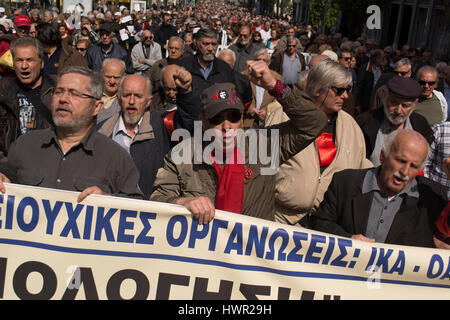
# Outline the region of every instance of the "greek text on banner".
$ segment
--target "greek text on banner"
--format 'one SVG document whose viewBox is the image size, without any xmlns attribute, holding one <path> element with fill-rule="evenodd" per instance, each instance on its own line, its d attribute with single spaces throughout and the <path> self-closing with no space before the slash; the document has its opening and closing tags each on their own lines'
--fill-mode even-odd
<svg viewBox="0 0 450 320">
<path fill-rule="evenodd" d="M 0 194 L 0 299 L 219 299 L 223 300 L 268 299 L 450 299 L 450 252 L 445 250 L 368 243 L 218 210 L 215 219 L 207 225 L 199 225 L 184 207 L 169 204 L 113 197 L 91 195 L 81 203 L 76 202 L 78 193 L 10 184 L 6 184 L 6 194 Z"/>
</svg>

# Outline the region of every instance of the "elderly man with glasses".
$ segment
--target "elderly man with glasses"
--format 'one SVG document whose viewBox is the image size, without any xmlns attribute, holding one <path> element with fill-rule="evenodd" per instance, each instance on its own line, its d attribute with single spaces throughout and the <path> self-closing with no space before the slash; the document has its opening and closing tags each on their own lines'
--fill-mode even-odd
<svg viewBox="0 0 450 320">
<path fill-rule="evenodd" d="M 144 30 L 141 35 L 141 42 L 138 42 L 133 48 L 131 52 L 131 58 L 133 66 L 137 73 L 141 75 L 145 75 L 150 69 L 158 60 L 162 59 L 161 51 L 161 47 L 157 42 L 153 41 L 154 37 L 153 33 L 149 30 Z"/>
<path fill-rule="evenodd" d="M 44 130 L 37 130 L 21 136 L 11 147 L 6 165 L 3 163 L 0 168 L 0 192 L 5 192 L 5 182 L 10 182 L 28 185 L 75 191 L 80 192 L 77 198 L 79 203 L 90 194 L 108 194 L 118 196 L 143 198 L 138 186 L 139 174 L 129 154 L 113 141 L 95 130 L 95 118 L 103 105 L 101 98 L 103 87 L 103 83 L 99 75 L 84 67 L 68 67 L 59 74 L 56 85 L 52 92 L 51 112 L 54 126 Z"/>
</svg>

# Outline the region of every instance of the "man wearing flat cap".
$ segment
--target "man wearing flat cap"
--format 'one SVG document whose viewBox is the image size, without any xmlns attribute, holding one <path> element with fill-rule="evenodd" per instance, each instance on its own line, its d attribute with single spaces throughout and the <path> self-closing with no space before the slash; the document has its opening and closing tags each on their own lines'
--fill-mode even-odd
<svg viewBox="0 0 450 320">
<path fill-rule="evenodd" d="M 94 71 L 98 71 L 102 69 L 102 65 L 104 60 L 109 58 L 113 58 L 121 60 L 125 62 L 126 66 L 126 73 L 130 74 L 135 72 L 134 71 L 132 64 L 127 51 L 122 47 L 112 41 L 115 35 L 115 30 L 114 23 L 106 22 L 101 24 L 99 29 L 99 33 L 101 41 L 100 42 L 89 47 L 86 54 L 85 58 L 90 69 Z"/>
<path fill-rule="evenodd" d="M 274 192 L 277 164 L 285 161 L 302 150 L 318 136 L 327 124 L 327 118 L 324 112 L 315 105 L 310 97 L 295 88 L 291 90 L 279 80 L 275 79 L 264 61 L 247 61 L 247 69 L 249 80 L 266 90 L 279 101 L 290 120 L 275 126 L 262 129 L 250 129 L 244 132 L 242 114 L 244 107 L 236 92 L 234 83 L 220 83 L 207 88 L 201 93 L 201 107 L 200 122 L 195 124 L 194 137 L 188 137 L 176 146 L 165 156 L 163 168 L 159 169 L 150 200 L 173 203 L 183 205 L 190 211 L 200 224 L 207 223 L 213 219 L 216 209 L 267 219 L 274 220 Z M 268 155 L 269 159 L 262 159 L 261 154 Z"/>
<path fill-rule="evenodd" d="M 388 83 L 388 94 L 382 107 L 362 113 L 356 119 L 363 132 L 366 145 L 366 157 L 377 167 L 380 163 L 380 152 L 387 135 L 393 131 L 400 129 L 411 129 L 420 133 L 430 145 L 433 141 L 433 131 L 425 118 L 414 111 L 415 106 L 421 94 L 422 89 L 418 82 L 411 78 L 403 78 L 395 75 Z"/>
</svg>

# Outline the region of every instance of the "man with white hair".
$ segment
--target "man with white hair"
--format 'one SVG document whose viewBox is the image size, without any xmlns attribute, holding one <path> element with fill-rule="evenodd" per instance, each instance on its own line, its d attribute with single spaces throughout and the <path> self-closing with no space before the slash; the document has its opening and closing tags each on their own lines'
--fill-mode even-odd
<svg viewBox="0 0 450 320">
<path fill-rule="evenodd" d="M 183 126 L 180 114 L 175 113 L 172 118 L 167 117 L 167 112 L 149 109 L 152 99 L 151 90 L 151 81 L 146 77 L 134 74 L 122 78 L 119 85 L 118 98 L 120 111 L 102 123 L 98 124 L 98 131 L 116 142 L 131 155 L 140 174 L 139 187 L 144 195 L 145 199 L 149 199 L 157 171 L 163 164 L 163 157 L 169 150 L 171 146 L 169 131 L 166 122 L 172 122 L 175 129 Z M 182 106 L 187 110 L 190 103 L 188 99 L 197 97 L 192 93 L 191 83 L 192 78 L 189 72 L 176 65 L 169 65 L 165 75 L 173 81 L 176 90 Z"/>
<path fill-rule="evenodd" d="M 364 241 L 386 243 L 401 245 L 429 247 L 437 246 L 433 239 L 435 228 L 435 222 L 447 203 L 447 196 L 443 186 L 418 174 L 425 164 L 429 151 L 428 143 L 421 134 L 413 130 L 399 130 L 393 132 L 385 139 L 380 157 L 380 166 L 371 169 L 345 170 L 336 173 L 313 220 L 312 226 L 316 230 Z"/>
<path fill-rule="evenodd" d="M 412 129 L 417 131 L 422 134 L 430 145 L 433 141 L 433 132 L 425 118 L 414 111 L 415 106 L 420 95 L 421 95 L 422 89 L 418 83 L 413 78 L 404 78 L 395 76 L 387 83 L 389 93 L 385 100 L 383 107 L 365 112 L 357 116 L 356 120 L 363 131 L 366 144 L 366 157 L 376 166 L 380 164 L 380 151 L 388 134 L 399 129 Z"/>
</svg>

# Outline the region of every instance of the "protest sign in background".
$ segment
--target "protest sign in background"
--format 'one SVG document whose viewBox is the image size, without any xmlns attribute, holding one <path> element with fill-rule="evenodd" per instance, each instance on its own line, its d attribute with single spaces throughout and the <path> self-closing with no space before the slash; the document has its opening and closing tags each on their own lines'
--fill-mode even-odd
<svg viewBox="0 0 450 320">
<path fill-rule="evenodd" d="M 198 225 L 183 206 L 113 197 L 91 195 L 81 203 L 76 202 L 78 193 L 49 189 L 6 184 L 6 194 L 0 194 L 0 299 L 147 299 L 272 299 L 450 299 L 450 252 L 445 250 L 367 243 L 227 212 L 217 211 L 215 219 L 207 225 Z"/>
</svg>

